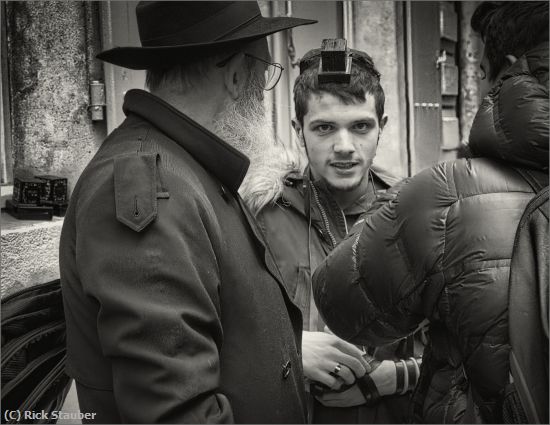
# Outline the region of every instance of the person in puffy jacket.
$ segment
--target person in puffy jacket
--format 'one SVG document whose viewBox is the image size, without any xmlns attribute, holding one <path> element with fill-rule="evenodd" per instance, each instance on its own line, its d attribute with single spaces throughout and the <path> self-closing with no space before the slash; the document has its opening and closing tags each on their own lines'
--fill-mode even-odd
<svg viewBox="0 0 550 425">
<path fill-rule="evenodd" d="M 350 234 L 316 270 L 313 281 L 315 301 L 324 320 L 335 334 L 355 344 L 380 345 L 408 335 L 427 319 L 430 323 L 430 341 L 424 354 L 421 376 L 413 398 L 413 421 L 430 423 L 500 423 L 504 390 L 509 381 L 508 291 L 511 257 L 517 225 L 525 208 L 539 187 L 548 186 L 549 101 L 548 90 L 548 2 L 503 2 L 481 4 L 472 17 L 472 27 L 480 34 L 485 44 L 482 65 L 485 76 L 485 87 L 492 86 L 477 114 L 471 131 L 469 147 L 474 157 L 440 164 L 418 174 L 405 185 L 396 197 L 355 227 Z"/>
</svg>

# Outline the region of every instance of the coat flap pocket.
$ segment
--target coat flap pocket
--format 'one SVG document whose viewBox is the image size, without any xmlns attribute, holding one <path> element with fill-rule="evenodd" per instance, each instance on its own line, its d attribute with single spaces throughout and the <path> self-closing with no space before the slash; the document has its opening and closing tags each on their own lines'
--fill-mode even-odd
<svg viewBox="0 0 550 425">
<path fill-rule="evenodd" d="M 157 199 L 156 195 L 157 181 L 157 159 L 159 155 L 156 153 L 138 153 L 121 155 L 114 159 L 114 177 L 116 212 L 117 218 L 120 222 L 126 225 L 136 232 L 140 232 L 157 217 Z"/>
</svg>

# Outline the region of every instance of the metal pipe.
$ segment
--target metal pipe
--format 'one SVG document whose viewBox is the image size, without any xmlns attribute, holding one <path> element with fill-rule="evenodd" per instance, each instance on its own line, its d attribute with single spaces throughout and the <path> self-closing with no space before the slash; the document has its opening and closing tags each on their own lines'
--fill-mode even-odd
<svg viewBox="0 0 550 425">
<path fill-rule="evenodd" d="M 105 92 L 103 81 L 103 70 L 101 62 L 95 58 L 101 49 L 100 42 L 99 7 L 98 2 L 92 1 L 86 1 L 84 4 L 85 28 L 86 63 L 90 93 L 89 109 L 91 114 L 92 121 L 104 121 Z"/>
<path fill-rule="evenodd" d="M 353 1 L 342 1 L 343 9 L 343 36 L 347 41 L 348 47 L 353 48 L 355 44 L 354 23 L 354 10 Z"/>
</svg>

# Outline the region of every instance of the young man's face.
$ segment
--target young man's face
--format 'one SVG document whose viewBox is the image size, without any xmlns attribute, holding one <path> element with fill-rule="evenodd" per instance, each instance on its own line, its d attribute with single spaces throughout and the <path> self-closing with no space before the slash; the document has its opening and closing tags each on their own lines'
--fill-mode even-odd
<svg viewBox="0 0 550 425">
<path fill-rule="evenodd" d="M 307 113 L 303 120 L 303 127 L 296 123 L 295 127 L 298 137 L 305 145 L 313 178 L 324 180 L 331 189 L 342 191 L 352 191 L 358 189 L 365 189 L 367 182 L 367 173 L 375 156 L 380 133 L 386 120 L 379 124 L 376 112 L 374 96 L 367 93 L 363 103 L 353 103 L 346 105 L 340 99 L 329 93 L 322 93 L 319 95 L 311 94 L 308 103 Z"/>
</svg>

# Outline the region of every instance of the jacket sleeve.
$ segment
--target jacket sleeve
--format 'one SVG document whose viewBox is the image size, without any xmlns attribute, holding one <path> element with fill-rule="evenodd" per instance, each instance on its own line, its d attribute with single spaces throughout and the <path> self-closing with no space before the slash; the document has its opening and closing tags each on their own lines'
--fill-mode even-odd
<svg viewBox="0 0 550 425">
<path fill-rule="evenodd" d="M 99 312 L 97 319 L 97 330 L 103 354 L 111 360 L 114 397 L 122 420 L 129 423 L 233 423 L 233 413 L 228 399 L 219 392 L 220 376 L 220 351 L 222 343 L 222 331 L 219 295 L 220 277 L 215 251 L 216 244 L 220 244 L 219 229 L 210 206 L 201 193 L 193 193 L 192 186 L 173 176 L 169 199 L 158 199 L 158 217 L 139 232 L 116 220 L 109 201 L 113 193 L 94 193 L 85 208 L 79 208 L 77 218 L 79 231 L 77 243 L 77 262 L 85 293 L 97 301 Z"/>
<path fill-rule="evenodd" d="M 438 291 L 425 291 L 429 281 L 434 287 L 443 288 L 443 273 L 439 272 L 439 265 L 443 252 L 445 224 L 444 210 L 440 205 L 452 202 L 448 195 L 444 165 L 425 171 L 404 184 L 397 196 L 371 215 L 348 236 L 326 259 L 316 270 L 313 279 L 315 301 L 323 318 L 331 330 L 340 337 L 356 344 L 377 346 L 389 343 L 412 333 L 434 308 L 436 301 L 431 295 Z"/>
</svg>

